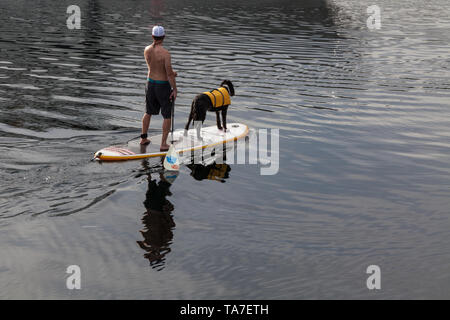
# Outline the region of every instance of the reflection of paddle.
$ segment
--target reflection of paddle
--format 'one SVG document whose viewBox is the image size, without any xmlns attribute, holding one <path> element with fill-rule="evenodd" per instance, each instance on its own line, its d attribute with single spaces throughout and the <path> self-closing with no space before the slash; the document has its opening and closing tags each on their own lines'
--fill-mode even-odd
<svg viewBox="0 0 450 320">
<path fill-rule="evenodd" d="M 171 137 L 170 146 L 168 151 L 165 157 L 163 165 L 166 170 L 179 170 L 180 163 L 179 158 L 179 156 L 175 149 L 173 142 L 174 142 L 173 134 L 174 128 L 174 106 L 175 102 L 176 101 L 172 100 L 171 113 Z"/>
</svg>

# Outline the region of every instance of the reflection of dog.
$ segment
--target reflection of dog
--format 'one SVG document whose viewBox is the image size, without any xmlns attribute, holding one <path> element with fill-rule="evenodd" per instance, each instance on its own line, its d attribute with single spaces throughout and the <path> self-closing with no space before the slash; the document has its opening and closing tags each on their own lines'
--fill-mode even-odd
<svg viewBox="0 0 450 320">
<path fill-rule="evenodd" d="M 198 180 L 208 179 L 211 180 L 219 181 L 223 183 L 225 182 L 225 179 L 229 178 L 229 172 L 231 171 L 231 167 L 226 164 L 219 164 L 213 163 L 213 164 L 206 166 L 199 164 L 193 164 L 187 165 L 190 170 L 191 168 L 191 176 Z"/>
<path fill-rule="evenodd" d="M 234 87 L 231 81 L 225 79 L 221 84 L 219 88 L 197 95 L 192 102 L 191 109 L 188 121 L 185 127 L 185 136 L 192 120 L 194 121 L 197 129 L 197 136 L 200 140 L 200 133 L 201 125 L 205 120 L 207 111 L 215 111 L 216 115 L 217 129 L 226 131 L 227 128 L 226 123 L 227 108 L 231 103 L 230 97 L 235 95 Z M 222 115 L 222 122 L 221 124 L 219 111 Z"/>
</svg>

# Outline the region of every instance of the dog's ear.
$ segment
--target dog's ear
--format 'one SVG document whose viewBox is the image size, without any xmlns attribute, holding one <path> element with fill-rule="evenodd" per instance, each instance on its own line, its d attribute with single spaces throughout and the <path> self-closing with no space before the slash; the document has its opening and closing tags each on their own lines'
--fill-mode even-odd
<svg viewBox="0 0 450 320">
<path fill-rule="evenodd" d="M 230 94 L 230 96 L 234 96 L 235 94 L 234 86 L 233 85 L 231 81 L 229 80 L 226 80 L 222 81 L 222 82 L 220 86 L 222 86 L 226 85 L 228 88 L 228 90 Z"/>
</svg>

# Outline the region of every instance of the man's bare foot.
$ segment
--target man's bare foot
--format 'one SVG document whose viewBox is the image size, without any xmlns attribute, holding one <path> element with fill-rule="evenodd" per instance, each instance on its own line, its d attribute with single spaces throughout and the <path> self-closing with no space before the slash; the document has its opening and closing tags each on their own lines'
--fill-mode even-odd
<svg viewBox="0 0 450 320">
<path fill-rule="evenodd" d="M 166 144 L 162 144 L 160 147 L 160 151 L 168 151 L 170 146 Z"/>
<path fill-rule="evenodd" d="M 146 145 L 150 144 L 151 141 L 148 139 L 141 139 L 140 144 L 142 145 Z"/>
</svg>

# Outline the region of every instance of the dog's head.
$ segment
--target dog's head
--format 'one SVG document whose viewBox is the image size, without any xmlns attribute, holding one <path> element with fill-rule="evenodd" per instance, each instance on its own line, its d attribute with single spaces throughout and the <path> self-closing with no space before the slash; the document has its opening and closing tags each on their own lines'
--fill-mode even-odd
<svg viewBox="0 0 450 320">
<path fill-rule="evenodd" d="M 228 91 L 230 95 L 230 96 L 234 96 L 235 94 L 234 87 L 231 81 L 229 80 L 224 80 L 221 84 L 220 86 L 223 87 L 225 87 Z"/>
</svg>

